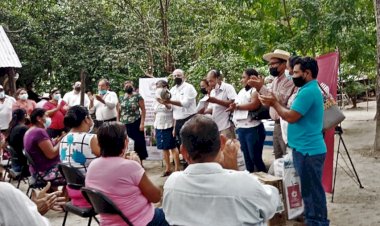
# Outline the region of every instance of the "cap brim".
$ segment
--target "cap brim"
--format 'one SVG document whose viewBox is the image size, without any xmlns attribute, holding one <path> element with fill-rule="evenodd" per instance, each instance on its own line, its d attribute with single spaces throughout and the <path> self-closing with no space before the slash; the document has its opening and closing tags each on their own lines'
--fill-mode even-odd
<svg viewBox="0 0 380 226">
<path fill-rule="evenodd" d="M 275 53 L 268 53 L 263 55 L 263 59 L 266 61 L 270 61 L 270 59 L 275 58 L 286 60 L 287 60 L 291 57 L 285 54 Z"/>
</svg>

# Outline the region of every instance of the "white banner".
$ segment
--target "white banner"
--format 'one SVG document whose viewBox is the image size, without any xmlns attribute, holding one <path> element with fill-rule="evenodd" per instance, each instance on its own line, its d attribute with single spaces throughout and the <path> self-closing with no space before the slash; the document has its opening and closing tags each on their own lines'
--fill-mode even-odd
<svg viewBox="0 0 380 226">
<path fill-rule="evenodd" d="M 146 112 L 145 125 L 153 125 L 154 123 L 154 104 L 156 103 L 155 96 L 156 86 L 156 82 L 160 80 L 164 80 L 167 81 L 167 78 L 140 78 L 139 81 L 139 94 L 143 97 L 145 104 Z"/>
</svg>

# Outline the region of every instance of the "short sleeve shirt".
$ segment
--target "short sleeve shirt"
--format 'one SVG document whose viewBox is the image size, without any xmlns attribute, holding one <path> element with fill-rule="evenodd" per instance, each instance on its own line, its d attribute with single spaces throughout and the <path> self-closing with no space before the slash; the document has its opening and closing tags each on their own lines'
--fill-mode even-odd
<svg viewBox="0 0 380 226">
<path fill-rule="evenodd" d="M 63 109 L 63 106 L 67 104 L 62 99 L 62 101 L 58 103 L 62 106 L 59 110 L 55 112 L 50 116 L 52 121 L 52 122 L 49 128 L 54 129 L 61 129 L 65 128 L 63 121 L 65 114 L 66 114 L 66 110 Z M 57 107 L 58 106 L 48 101 L 44 104 L 43 108 L 48 111 L 49 110 L 51 110 Z"/>
<path fill-rule="evenodd" d="M 303 116 L 296 122 L 288 124 L 288 138 L 289 146 L 299 152 L 305 155 L 307 154 L 314 155 L 326 153 L 326 145 L 325 145 L 322 133 L 324 108 L 323 103 L 323 98 L 317 82 L 316 80 L 312 80 L 300 88 L 292 104 L 290 109 L 297 112 Z"/>
<path fill-rule="evenodd" d="M 137 162 L 119 157 L 101 157 L 92 161 L 87 171 L 85 182 L 85 185 L 92 188 L 97 189 L 105 193 L 134 225 L 146 225 L 153 219 L 154 211 L 154 207 L 142 193 L 139 187 L 139 184 L 145 172 L 141 165 Z M 102 225 L 124 225 L 124 223 L 120 217 L 116 215 L 101 215 Z"/>
<path fill-rule="evenodd" d="M 214 120 L 218 127 L 219 131 L 221 131 L 231 127 L 232 125 L 231 121 L 229 120 L 230 114 L 230 112 L 226 112 L 227 108 L 221 105 L 214 103 L 212 103 L 207 106 L 212 109 L 212 119 Z M 210 94 L 211 97 L 214 97 L 221 100 L 235 100 L 237 96 L 236 92 L 233 86 L 227 83 L 223 82 L 222 82 L 219 88 L 220 89 L 213 89 Z"/>
<path fill-rule="evenodd" d="M 120 97 L 121 114 L 120 121 L 125 124 L 129 124 L 134 122 L 140 118 L 141 116 L 139 102 L 140 100 L 144 100 L 140 94 L 134 93 L 129 97 L 126 95 Z"/>
<path fill-rule="evenodd" d="M 25 150 L 31 157 L 34 160 L 36 168 L 31 168 L 36 172 L 44 172 L 46 171 L 55 165 L 59 163 L 59 155 L 58 155 L 52 159 L 50 159 L 45 156 L 43 152 L 38 145 L 41 141 L 47 140 L 51 141 L 50 138 L 45 129 L 39 128 L 32 128 L 27 131 L 24 137 L 24 146 Z"/>
<path fill-rule="evenodd" d="M 6 96 L 3 102 L 1 103 L 0 101 L 0 130 L 4 130 L 8 129 L 9 125 L 10 120 L 11 122 L 12 116 L 12 107 L 15 102 L 15 99 L 12 97 L 6 95 Z"/>
</svg>

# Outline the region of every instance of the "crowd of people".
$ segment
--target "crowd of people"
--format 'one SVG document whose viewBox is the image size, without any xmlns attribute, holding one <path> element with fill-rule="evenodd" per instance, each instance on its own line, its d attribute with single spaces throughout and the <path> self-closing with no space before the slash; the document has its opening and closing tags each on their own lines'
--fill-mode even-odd
<svg viewBox="0 0 380 226">
<path fill-rule="evenodd" d="M 100 190 L 108 196 L 135 225 L 262 225 L 274 215 L 280 203 L 279 191 L 273 186 L 261 184 L 251 173 L 260 171 L 267 172 L 262 156 L 266 132 L 262 121 L 255 113 L 264 108 L 269 109 L 270 118 L 274 121 L 273 146 L 275 158 L 282 158 L 288 148 L 292 150 L 295 168 L 301 179 L 301 191 L 305 206 L 304 217 L 306 225 L 328 225 L 326 199 L 321 180 L 326 148 L 323 138 L 322 124 L 323 112 L 323 98 L 317 82 L 318 66 L 315 58 L 292 56 L 287 52 L 280 49 L 262 56 L 268 63 L 269 72 L 274 79 L 270 85 L 266 85 L 263 77 L 253 68 L 243 70 L 240 80 L 243 88 L 237 93 L 233 85 L 228 83 L 219 70 L 210 70 L 200 82 L 199 87 L 202 96 L 197 104 L 197 89 L 187 81 L 185 72 L 179 68 L 173 71 L 174 86 L 170 88 L 166 81 L 161 80 L 156 83 L 155 121 L 154 126 L 158 149 L 162 150 L 166 169 L 161 176 L 168 177 L 163 192 L 151 181 L 145 172 L 143 162 L 148 156 L 144 133 L 146 111 L 143 97 L 138 93 L 132 81 L 123 83 L 124 95 L 120 96 L 113 92 L 107 79 L 101 79 L 98 83 L 98 94 L 85 94 L 84 106 L 80 106 L 81 82 L 75 82 L 72 90 L 61 97 L 60 89 L 54 87 L 40 104 L 28 99 L 28 94 L 24 88 L 18 89 L 14 98 L 5 94 L 0 85 L 0 129 L 10 146 L 14 148 L 19 157 L 18 161 L 12 162 L 12 168 L 16 171 L 27 168 L 24 173 L 36 178 L 40 177 L 49 182 L 55 191 L 65 181 L 58 169 L 58 163 L 65 163 L 77 168 L 85 175 L 86 186 Z M 101 214 L 101 225 L 121 225 L 121 217 Z M 246 171 L 238 171 L 237 158 L 240 149 L 243 153 Z M 134 149 L 138 156 L 128 154 L 128 137 L 134 140 Z M 181 172 L 180 152 L 188 166 Z M 153 204 L 162 200 L 162 208 L 154 208 Z M 171 168 L 170 156 L 174 156 L 174 173 Z M 33 159 L 33 164 L 27 164 L 26 157 Z"/>
</svg>

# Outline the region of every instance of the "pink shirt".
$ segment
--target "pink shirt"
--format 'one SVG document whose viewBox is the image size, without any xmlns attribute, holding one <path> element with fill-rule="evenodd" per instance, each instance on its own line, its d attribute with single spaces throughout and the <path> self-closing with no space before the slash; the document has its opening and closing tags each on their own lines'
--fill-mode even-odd
<svg viewBox="0 0 380 226">
<path fill-rule="evenodd" d="M 30 115 L 32 111 L 36 108 L 36 102 L 28 99 L 29 100 L 22 101 L 24 100 L 17 100 L 16 103 L 14 103 L 12 107 L 12 111 L 16 110 L 17 109 L 23 109 L 28 113 L 26 114 Z"/>
<path fill-rule="evenodd" d="M 134 225 L 146 225 L 153 219 L 154 213 L 154 207 L 152 203 L 150 203 L 142 193 L 138 186 L 145 171 L 137 162 L 119 157 L 101 157 L 92 161 L 88 168 L 85 181 L 86 187 L 94 188 L 101 191 L 111 199 L 115 204 Z M 119 216 L 115 215 L 101 214 L 101 225 L 106 226 L 116 226 L 127 225 Z"/>
<path fill-rule="evenodd" d="M 296 92 L 297 90 L 292 80 L 287 79 L 284 74 L 282 74 L 274 79 L 272 85 L 272 90 L 271 90 L 276 96 L 280 104 L 285 107 L 287 106 L 288 100 L 292 94 Z M 281 118 L 280 117 L 273 107 L 270 107 L 269 111 L 270 115 L 273 120 L 277 120 Z M 264 86 L 260 89 L 259 93 L 264 95 L 268 94 L 270 90 Z"/>
</svg>

